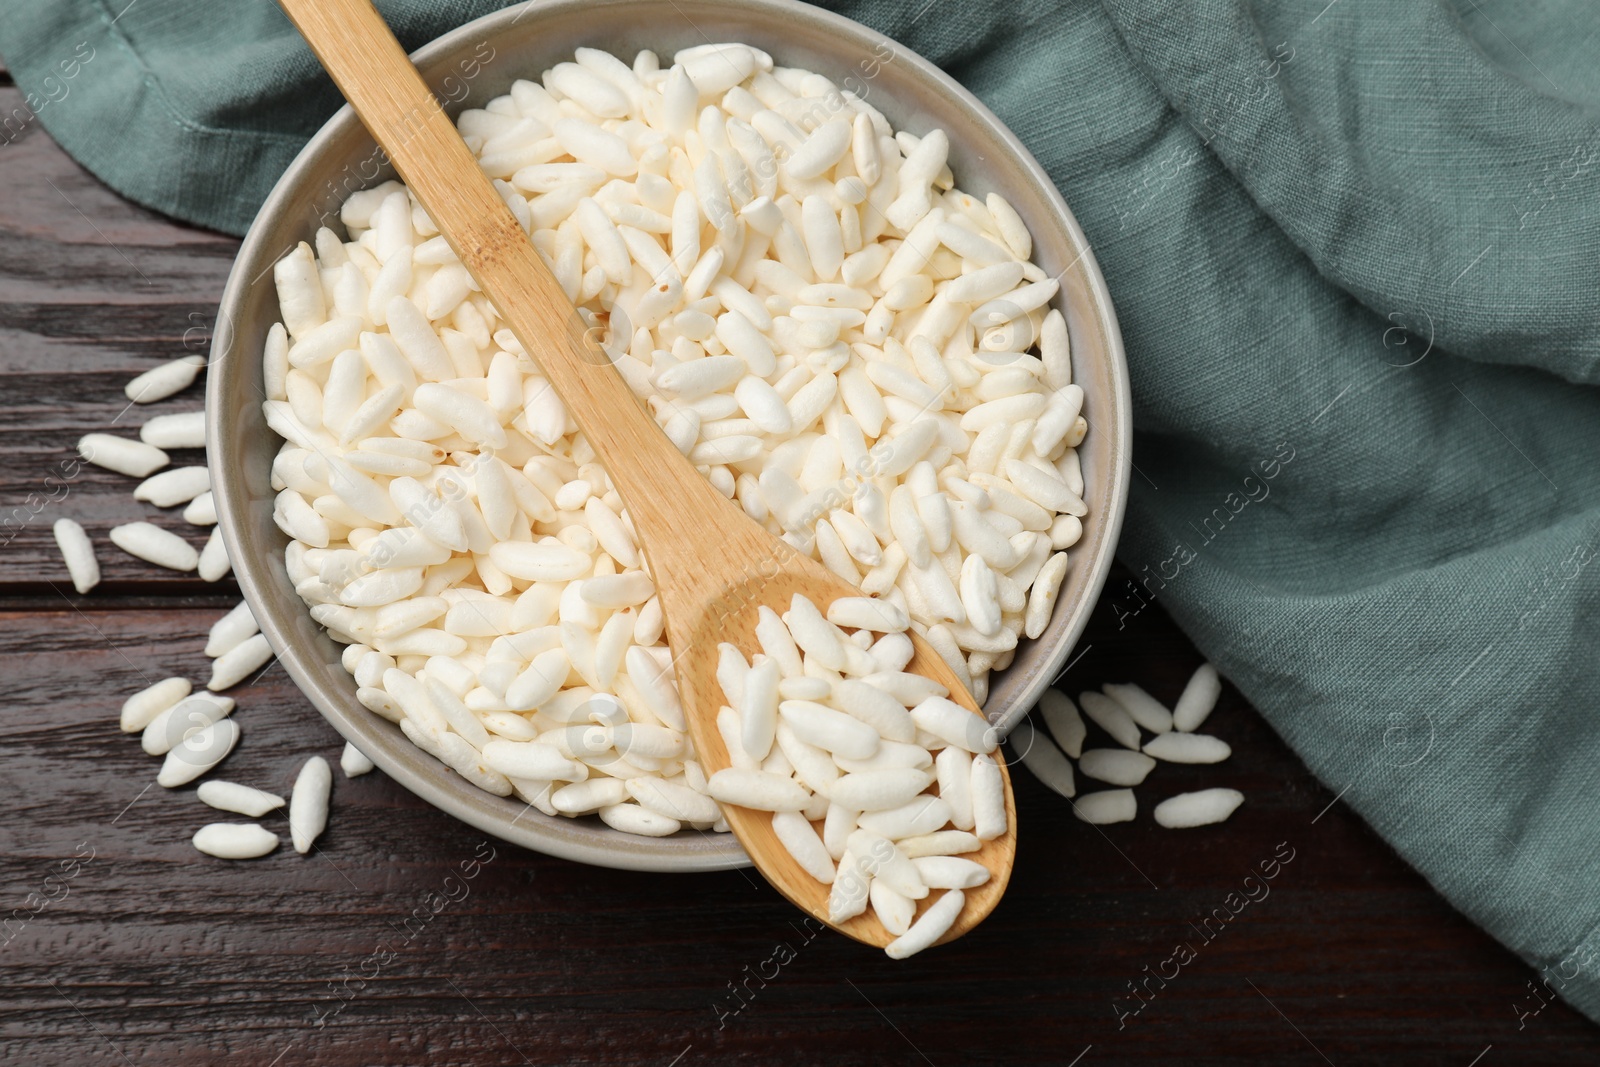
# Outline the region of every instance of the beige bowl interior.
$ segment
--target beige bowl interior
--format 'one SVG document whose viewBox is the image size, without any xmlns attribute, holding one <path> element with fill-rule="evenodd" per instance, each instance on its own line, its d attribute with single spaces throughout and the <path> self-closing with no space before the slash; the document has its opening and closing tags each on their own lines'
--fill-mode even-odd
<svg viewBox="0 0 1600 1067">
<path fill-rule="evenodd" d="M 1034 234 L 1034 260 L 1063 283 L 1057 302 L 1070 326 L 1075 380 L 1084 388 L 1091 431 L 1081 449 L 1089 513 L 1048 631 L 1019 649 L 1012 666 L 994 681 L 985 707 L 990 720 L 1006 728 L 1024 716 L 1069 657 L 1110 566 L 1125 506 L 1130 446 L 1128 379 L 1114 311 L 1086 239 L 1052 184 L 1018 141 L 971 94 L 905 47 L 852 21 L 787 0 L 559 0 L 517 5 L 457 29 L 419 50 L 413 58 L 450 112 L 482 106 L 520 77 L 533 78 L 581 46 L 604 48 L 628 59 L 649 47 L 668 61 L 676 50 L 712 41 L 744 41 L 765 49 L 781 64 L 820 72 L 878 107 L 896 128 L 918 133 L 941 126 L 951 138 L 950 163 L 959 188 L 978 196 L 997 191 L 1015 207 Z M 348 193 L 392 177 L 366 130 L 346 106 L 307 144 L 267 199 L 242 246 L 224 294 L 214 338 L 207 402 L 210 464 L 222 531 L 243 592 L 286 669 L 322 714 L 391 776 L 424 799 L 486 833 L 549 854 L 607 867 L 667 871 L 713 870 L 749 864 L 731 835 L 685 831 L 668 838 L 643 838 L 613 831 L 595 819 L 550 818 L 516 800 L 483 793 L 410 744 L 396 727 L 363 708 L 339 659 L 340 648 L 309 616 L 284 570 L 285 537 L 273 523 L 269 465 L 280 444 L 263 419 L 260 355 L 267 330 L 280 317 L 270 269 L 277 259 L 325 223 L 338 230 L 338 207 Z"/>
</svg>

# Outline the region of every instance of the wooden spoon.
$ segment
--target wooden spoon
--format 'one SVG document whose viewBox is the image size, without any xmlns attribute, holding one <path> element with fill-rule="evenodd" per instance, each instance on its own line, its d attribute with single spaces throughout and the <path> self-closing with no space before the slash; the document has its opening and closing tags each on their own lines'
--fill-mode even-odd
<svg viewBox="0 0 1600 1067">
<path fill-rule="evenodd" d="M 864 594 L 762 528 L 714 488 L 671 443 L 610 362 L 369 0 L 280 0 L 281 5 L 485 294 L 557 390 L 622 496 L 645 551 L 664 612 L 670 644 L 680 654 L 677 674 L 693 748 L 708 776 L 730 764 L 715 718 L 724 701 L 715 673 L 719 641 L 752 651 L 759 604 L 784 612 L 794 594 L 805 595 L 824 611 L 834 599 Z M 869 911 L 839 924 L 828 923 L 828 891 L 790 857 L 772 831 L 770 814 L 725 804 L 726 821 L 759 870 L 790 902 L 859 941 L 882 947 L 894 938 Z M 993 872 L 987 884 L 967 891 L 963 911 L 942 941 L 956 938 L 990 914 L 1007 885 L 1014 859 L 1016 814 L 1009 777 L 997 750 L 1006 789 L 1007 832 L 968 856 Z M 928 642 L 911 633 L 916 654 L 907 669 L 937 680 L 975 714 L 982 714 L 955 675 Z M 919 903 L 919 913 L 942 894 L 936 890 Z"/>
</svg>

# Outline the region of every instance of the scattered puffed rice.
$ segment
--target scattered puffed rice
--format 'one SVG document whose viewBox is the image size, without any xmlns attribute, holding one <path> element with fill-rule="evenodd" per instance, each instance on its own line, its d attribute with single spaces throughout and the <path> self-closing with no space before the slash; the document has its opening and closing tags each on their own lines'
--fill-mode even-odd
<svg viewBox="0 0 1600 1067">
<path fill-rule="evenodd" d="M 187 737 L 169 751 L 157 779 L 158 784 L 166 788 L 175 788 L 194 780 L 221 762 L 236 747 L 240 734 L 239 726 L 232 718 L 226 718 L 205 727 Z"/>
<path fill-rule="evenodd" d="M 217 521 L 217 513 L 213 494 L 208 490 L 195 497 L 184 509 L 182 516 L 186 522 L 196 526 L 214 525 Z"/>
<path fill-rule="evenodd" d="M 1154 810 L 1154 817 L 1157 823 L 1166 828 L 1187 828 L 1224 822 L 1244 802 L 1243 794 L 1233 789 L 1214 788 L 1206 790 L 1176 795 L 1158 804 Z"/>
<path fill-rule="evenodd" d="M 232 698 L 218 696 L 207 691 L 186 697 L 154 717 L 145 728 L 141 737 L 141 746 L 147 755 L 156 756 L 165 755 L 185 739 L 211 724 L 229 716 L 235 708 Z"/>
<path fill-rule="evenodd" d="M 1095 825 L 1104 825 L 1134 820 L 1137 813 L 1137 802 L 1132 789 L 1116 789 L 1080 795 L 1074 802 L 1074 812 L 1082 821 Z"/>
<path fill-rule="evenodd" d="M 206 444 L 204 432 L 205 420 L 204 410 L 185 413 L 156 416 L 145 422 L 140 430 L 140 439 L 145 443 L 162 449 L 183 448 L 204 448 Z"/>
<path fill-rule="evenodd" d="M 136 487 L 133 494 L 136 500 L 145 501 L 160 507 L 169 507 L 187 503 L 210 489 L 210 475 L 206 466 L 187 466 L 164 470 L 147 478 Z"/>
<path fill-rule="evenodd" d="M 230 688 L 254 674 L 272 658 L 273 652 L 264 634 L 258 633 L 239 642 L 214 660 L 212 675 L 206 687 L 215 692 Z"/>
<path fill-rule="evenodd" d="M 127 383 L 124 391 L 128 399 L 136 403 L 152 403 L 176 394 L 192 384 L 205 364 L 204 358 L 197 355 L 189 355 L 157 366 L 139 375 Z"/>
<path fill-rule="evenodd" d="M 259 627 L 247 602 L 242 602 L 215 622 L 210 629 L 204 651 L 208 657 L 215 658 L 223 655 L 259 632 Z"/>
<path fill-rule="evenodd" d="M 289 820 L 294 850 L 305 855 L 326 828 L 332 784 L 332 774 L 328 762 L 318 755 L 307 760 L 298 774 L 291 795 L 289 810 Z"/>
<path fill-rule="evenodd" d="M 179 571 L 194 571 L 199 564 L 199 556 L 195 549 L 176 535 L 146 522 L 136 522 L 113 527 L 108 535 L 112 542 L 130 554 L 160 566 Z"/>
<path fill-rule="evenodd" d="M 252 787 L 215 779 L 201 783 L 197 790 L 197 797 L 204 803 L 216 809 L 242 814 L 253 817 L 259 817 L 284 806 L 286 802 L 282 797 Z"/>
<path fill-rule="evenodd" d="M 276 834 L 256 824 L 244 823 L 213 823 L 203 827 L 195 833 L 192 840 L 195 848 L 203 853 L 223 859 L 251 859 L 267 855 L 278 847 L 280 839 Z"/>
<path fill-rule="evenodd" d="M 1173 713 L 1173 729 L 1184 732 L 1191 732 L 1199 728 L 1213 709 L 1220 694 L 1221 685 L 1217 670 L 1209 663 L 1205 663 L 1195 671 L 1178 700 Z"/>
<path fill-rule="evenodd" d="M 75 589 L 81 594 L 88 593 L 100 580 L 100 571 L 92 543 L 81 525 L 74 520 L 62 518 L 53 524 L 53 533 L 62 555 Z"/>
<path fill-rule="evenodd" d="M 1075 705 L 1067 695 L 1050 687 L 1040 697 L 1039 710 L 1051 735 L 1066 755 L 1075 759 L 1081 756 L 1083 743 L 1086 737 L 1086 729 Z"/>
<path fill-rule="evenodd" d="M 1193 733 L 1161 734 L 1145 744 L 1144 753 L 1167 762 L 1193 764 L 1205 764 L 1221 762 L 1231 756 L 1231 747 L 1219 738 Z"/>
<path fill-rule="evenodd" d="M 126 733 L 141 732 L 159 715 L 189 695 L 192 689 L 191 683 L 186 679 L 179 677 L 169 677 L 153 684 L 125 699 L 120 713 L 120 729 Z"/>
<path fill-rule="evenodd" d="M 370 773 L 376 765 L 352 743 L 346 742 L 340 757 L 340 767 L 347 779 Z"/>
<path fill-rule="evenodd" d="M 1104 692 L 1122 706 L 1143 730 L 1157 734 L 1166 733 L 1172 729 L 1172 713 L 1164 706 L 1139 686 L 1132 684 L 1106 684 L 1101 688 Z"/>
<path fill-rule="evenodd" d="M 225 546 L 222 540 L 220 527 L 214 527 L 197 559 L 197 572 L 200 578 L 208 582 L 214 582 L 219 580 L 231 571 L 231 563 Z"/>
<path fill-rule="evenodd" d="M 1157 762 L 1148 755 L 1121 749 L 1091 749 L 1083 752 L 1077 766 L 1085 776 L 1117 786 L 1130 787 L 1140 784 L 1155 766 Z"/>
<path fill-rule="evenodd" d="M 78 450 L 83 459 L 98 466 L 132 477 L 144 478 L 167 464 L 168 456 L 164 451 L 151 445 L 103 433 L 92 433 L 82 437 L 78 443 Z"/>
<path fill-rule="evenodd" d="M 1130 787 L 1142 784 L 1159 761 L 1187 764 L 1219 763 L 1230 757 L 1232 748 L 1219 738 L 1191 733 L 1213 709 L 1221 686 L 1215 668 L 1205 663 L 1191 678 L 1172 713 L 1138 685 L 1107 684 L 1101 692 L 1085 692 L 1080 699 L 1089 718 L 1124 748 L 1081 750 L 1087 732 L 1072 701 L 1053 689 L 1042 695 L 1038 709 L 1060 749 L 1044 740 L 1026 719 L 1013 729 L 1010 741 L 1021 758 L 1044 784 L 1072 799 L 1075 785 L 1068 756 L 1077 758 L 1080 773 L 1112 785 Z M 1230 789 L 1212 789 L 1175 797 L 1156 807 L 1157 824 L 1170 827 L 1202 825 L 1227 819 L 1243 800 L 1242 794 Z M 1080 819 L 1097 825 L 1133 820 L 1138 809 L 1131 787 L 1079 796 L 1074 807 Z M 1155 734 L 1141 749 L 1140 726 Z"/>
<path fill-rule="evenodd" d="M 1118 703 L 1103 693 L 1091 691 L 1080 694 L 1078 704 L 1086 716 L 1122 746 L 1137 752 L 1141 746 L 1139 728 L 1127 711 Z"/>
</svg>

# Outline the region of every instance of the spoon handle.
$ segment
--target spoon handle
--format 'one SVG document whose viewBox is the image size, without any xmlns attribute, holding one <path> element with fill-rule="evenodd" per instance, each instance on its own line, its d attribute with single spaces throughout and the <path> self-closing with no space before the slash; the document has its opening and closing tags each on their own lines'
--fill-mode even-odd
<svg viewBox="0 0 1600 1067">
<path fill-rule="evenodd" d="M 694 566 L 696 539 L 703 541 L 708 523 L 736 525 L 750 521 L 702 477 L 662 432 L 599 345 L 370 0 L 278 0 L 282 7 L 486 296 L 552 384 L 599 457 L 627 505 L 656 573 Z"/>
</svg>

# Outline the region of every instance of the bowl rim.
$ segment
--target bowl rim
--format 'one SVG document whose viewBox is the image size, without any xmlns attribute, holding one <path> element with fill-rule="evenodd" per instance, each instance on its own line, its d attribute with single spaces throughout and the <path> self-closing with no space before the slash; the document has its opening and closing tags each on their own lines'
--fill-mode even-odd
<svg viewBox="0 0 1600 1067">
<path fill-rule="evenodd" d="M 1010 153 L 1011 161 L 1039 191 L 1067 234 L 1076 257 L 1057 277 L 1079 265 L 1109 370 L 1110 395 L 1095 394 L 1094 432 L 1111 435 L 1106 503 L 1097 517 L 1101 530 L 1078 600 L 1068 606 L 1066 617 L 1051 620 L 1064 631 L 1049 671 L 1037 671 L 1005 714 L 990 720 L 1004 733 L 1029 712 L 1080 639 L 1110 572 L 1126 511 L 1131 465 L 1131 388 L 1123 342 L 1111 297 L 1088 239 L 1052 179 L 1012 131 L 983 102 L 930 61 L 892 37 L 846 17 L 794 0 L 696 0 L 696 4 L 736 7 L 745 17 L 774 21 L 799 20 L 865 48 L 884 41 L 939 92 L 968 111 Z M 666 839 L 639 839 L 637 846 L 619 852 L 602 842 L 567 839 L 539 826 L 549 815 L 528 823 L 509 822 L 493 808 L 467 802 L 418 765 L 397 760 L 379 746 L 367 753 L 384 772 L 418 798 L 485 833 L 539 852 L 590 865 L 620 869 L 680 873 L 729 869 L 751 865 L 736 839 L 727 834 L 725 849 L 674 852 Z M 264 564 L 237 551 L 246 500 L 242 469 L 231 463 L 221 410 L 227 369 L 208 374 L 206 414 L 208 462 L 217 499 L 218 529 L 233 561 L 235 577 L 260 626 L 298 689 L 343 738 L 356 743 L 376 729 L 378 716 L 362 708 L 361 720 L 328 696 L 311 676 L 309 654 L 263 605 L 271 603 L 264 589 L 273 581 Z M 330 143 L 361 122 L 345 103 L 317 130 L 274 184 L 243 239 L 223 292 L 212 338 L 210 365 L 226 369 L 233 338 L 233 316 L 267 271 L 247 279 L 243 267 L 265 259 L 271 220 L 300 206 L 293 197 Z M 423 70 L 476 41 L 510 32 L 529 14 L 533 15 L 518 32 L 528 33 L 546 15 L 637 4 L 637 0 L 527 0 L 460 25 L 410 53 L 414 63 Z"/>
</svg>

